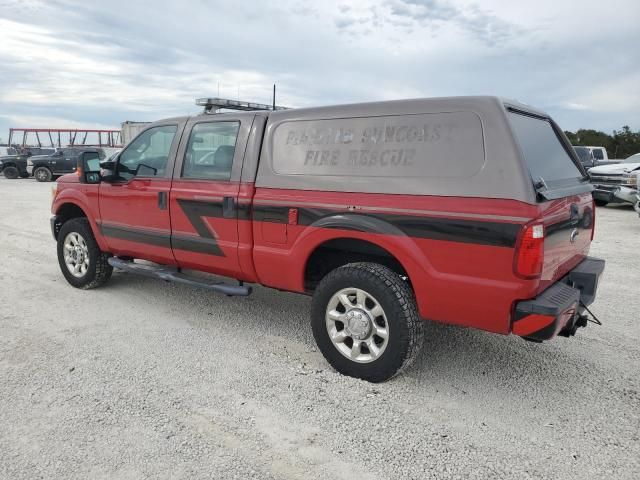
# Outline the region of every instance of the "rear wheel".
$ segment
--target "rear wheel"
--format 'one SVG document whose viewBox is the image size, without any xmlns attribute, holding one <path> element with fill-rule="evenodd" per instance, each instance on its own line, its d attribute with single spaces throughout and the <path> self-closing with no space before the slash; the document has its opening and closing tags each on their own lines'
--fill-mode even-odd
<svg viewBox="0 0 640 480">
<path fill-rule="evenodd" d="M 87 289 L 95 288 L 107 282 L 111 277 L 113 268 L 108 262 L 109 255 L 100 250 L 94 237 L 89 223 L 86 218 L 74 218 L 63 224 L 59 231 L 57 249 L 59 265 L 64 276 L 69 283 L 76 288 Z"/>
<path fill-rule="evenodd" d="M 605 206 L 610 202 L 603 200 L 595 199 L 594 201 L 596 206 L 600 206 L 601 207 Z"/>
<path fill-rule="evenodd" d="M 400 276 L 389 268 L 373 263 L 354 263 L 335 269 L 324 277 L 317 287 L 312 301 L 312 329 L 317 345 L 329 363 L 340 373 L 373 382 L 380 382 L 390 379 L 412 363 L 423 342 L 423 331 L 412 290 Z"/>
<path fill-rule="evenodd" d="M 34 172 L 34 176 L 38 182 L 47 182 L 51 181 L 53 177 L 51 171 L 46 167 L 38 167 Z"/>
<path fill-rule="evenodd" d="M 17 179 L 19 175 L 19 173 L 18 169 L 14 166 L 10 165 L 11 166 L 6 166 L 3 170 L 3 171 L 5 178 L 10 179 Z"/>
</svg>

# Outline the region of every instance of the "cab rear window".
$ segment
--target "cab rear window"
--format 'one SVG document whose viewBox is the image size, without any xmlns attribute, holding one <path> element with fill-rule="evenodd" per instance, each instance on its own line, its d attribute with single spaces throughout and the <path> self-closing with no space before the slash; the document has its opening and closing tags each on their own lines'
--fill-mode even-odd
<svg viewBox="0 0 640 480">
<path fill-rule="evenodd" d="M 523 155 L 526 164 L 534 182 L 542 181 L 549 186 L 566 184 L 584 177 L 560 141 L 550 122 L 546 120 L 514 112 L 509 112 L 510 121 Z"/>
</svg>

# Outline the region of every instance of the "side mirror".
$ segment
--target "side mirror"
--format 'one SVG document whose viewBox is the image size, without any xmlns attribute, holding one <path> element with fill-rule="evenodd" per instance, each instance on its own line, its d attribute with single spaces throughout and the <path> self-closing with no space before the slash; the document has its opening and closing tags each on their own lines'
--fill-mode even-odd
<svg viewBox="0 0 640 480">
<path fill-rule="evenodd" d="M 97 154 L 93 153 L 85 153 L 80 156 L 77 163 L 77 173 L 81 183 L 94 184 L 100 183 L 101 179 L 100 168 L 100 160 Z"/>
<path fill-rule="evenodd" d="M 116 156 L 111 159 L 104 161 L 99 162 L 99 175 L 102 181 L 109 182 L 114 182 L 117 178 L 116 169 L 118 161 L 118 157 Z"/>
</svg>

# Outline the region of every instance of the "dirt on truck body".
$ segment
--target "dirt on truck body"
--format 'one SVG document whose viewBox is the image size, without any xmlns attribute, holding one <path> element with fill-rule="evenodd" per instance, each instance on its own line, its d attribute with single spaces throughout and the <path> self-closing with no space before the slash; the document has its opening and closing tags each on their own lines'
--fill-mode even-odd
<svg viewBox="0 0 640 480">
<path fill-rule="evenodd" d="M 422 343 L 421 320 L 432 320 L 542 341 L 559 335 L 570 336 L 586 324 L 585 307 L 593 302 L 604 261 L 587 256 L 594 230 L 594 205 L 587 175 L 562 131 L 543 111 L 495 97 L 457 97 L 384 102 L 266 112 L 250 111 L 167 119 L 149 125 L 112 161 L 85 166 L 76 174 L 59 179 L 52 208 L 52 224 L 61 270 L 71 285 L 81 288 L 97 287 L 108 280 L 114 268 L 198 286 L 230 295 L 249 295 L 248 282 L 313 296 L 311 320 L 315 340 L 327 360 L 341 373 L 373 381 L 384 381 L 408 366 Z M 188 273 L 189 269 L 234 278 L 238 283 L 209 282 Z"/>
</svg>

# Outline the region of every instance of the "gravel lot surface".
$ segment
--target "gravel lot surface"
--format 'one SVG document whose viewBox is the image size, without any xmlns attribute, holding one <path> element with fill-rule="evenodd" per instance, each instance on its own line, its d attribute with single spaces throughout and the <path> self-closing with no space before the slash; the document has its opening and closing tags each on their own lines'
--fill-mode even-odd
<svg viewBox="0 0 640 480">
<path fill-rule="evenodd" d="M 117 272 L 104 288 L 85 292 L 69 287 L 59 271 L 49 227 L 50 184 L 0 178 L 0 452 L 0 479 L 216 478 L 261 479 L 535 478 L 640 479 L 640 256 L 640 219 L 630 208 L 608 207 L 597 210 L 597 232 L 591 253 L 608 261 L 594 310 L 605 326 L 582 329 L 574 339 L 559 338 L 546 344 L 531 344 L 520 339 L 428 323 L 423 354 L 405 374 L 379 386 L 335 374 L 315 348 L 308 319 L 309 298 L 259 288 L 247 299 L 228 297 Z"/>
</svg>

